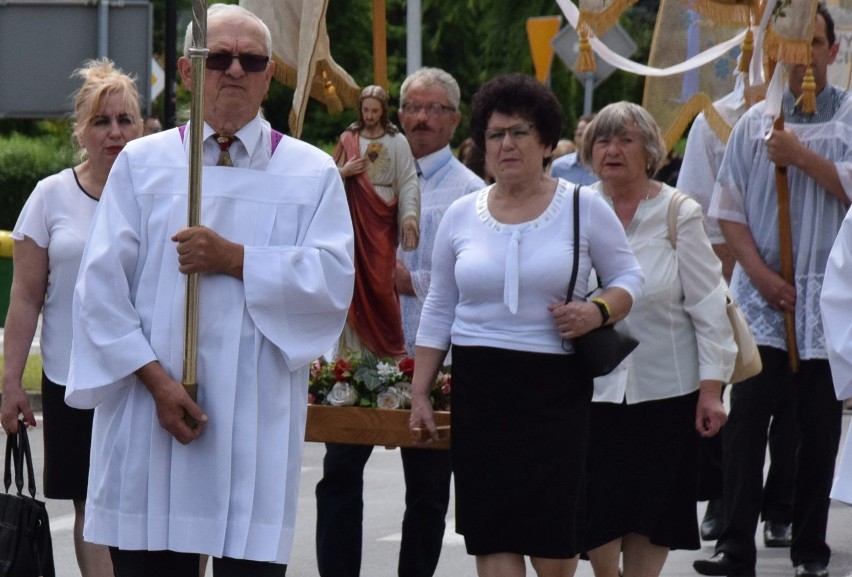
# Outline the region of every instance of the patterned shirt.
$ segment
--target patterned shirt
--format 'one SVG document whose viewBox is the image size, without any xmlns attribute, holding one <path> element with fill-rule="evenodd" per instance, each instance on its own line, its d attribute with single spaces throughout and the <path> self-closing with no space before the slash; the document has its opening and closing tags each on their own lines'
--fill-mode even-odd
<svg viewBox="0 0 852 577">
<path fill-rule="evenodd" d="M 769 160 L 764 138 L 764 103 L 759 103 L 746 112 L 733 130 L 721 167 L 709 213 L 711 217 L 748 225 L 761 258 L 771 269 L 780 270 L 780 262 L 775 165 Z M 802 359 L 827 359 L 819 302 L 827 259 L 848 207 L 839 201 L 802 170 L 790 165 L 787 169 L 792 236 L 794 276 L 797 298 L 795 314 L 799 352 Z M 847 92 L 828 85 L 817 97 L 817 114 L 804 114 L 795 108 L 795 99 L 789 89 L 785 90 L 783 105 L 785 127 L 793 131 L 804 146 L 835 163 L 840 180 L 847 195 L 852 191 L 852 102 Z M 786 350 L 783 313 L 770 307 L 738 263 L 734 269 L 731 288 L 753 331 L 757 344 Z"/>
<path fill-rule="evenodd" d="M 400 295 L 403 328 L 408 355 L 412 356 L 423 303 L 428 292 L 431 278 L 432 256 L 435 234 L 446 209 L 457 199 L 469 193 L 480 189 L 486 186 L 483 181 L 453 156 L 449 146 L 417 160 L 417 164 L 422 172 L 420 179 L 421 206 L 420 237 L 419 246 L 413 251 L 398 250 L 398 257 L 409 270 L 416 296 Z"/>
</svg>

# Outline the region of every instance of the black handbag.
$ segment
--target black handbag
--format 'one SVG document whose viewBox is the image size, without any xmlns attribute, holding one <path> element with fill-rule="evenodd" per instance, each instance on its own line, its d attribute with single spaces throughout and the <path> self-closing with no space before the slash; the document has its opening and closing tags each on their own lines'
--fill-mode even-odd
<svg viewBox="0 0 852 577">
<path fill-rule="evenodd" d="M 55 577 L 52 542 L 47 511 L 44 502 L 35 499 L 36 489 L 34 472 L 26 425 L 23 421 L 19 421 L 18 433 L 7 437 L 4 478 L 5 493 L 0 494 L 0 577 Z M 9 494 L 12 472 L 12 462 L 14 466 L 15 484 L 18 495 Z M 23 494 L 25 465 L 27 469 L 29 496 Z"/>
<path fill-rule="evenodd" d="M 639 341 L 633 337 L 616 329 L 614 323 L 600 327 L 572 340 L 575 355 L 585 376 L 593 378 L 609 374 L 638 346 Z M 579 267 L 580 230 L 579 203 L 579 194 L 580 184 L 575 185 L 573 200 L 574 240 L 572 275 L 565 303 L 571 302 L 576 283 Z"/>
</svg>

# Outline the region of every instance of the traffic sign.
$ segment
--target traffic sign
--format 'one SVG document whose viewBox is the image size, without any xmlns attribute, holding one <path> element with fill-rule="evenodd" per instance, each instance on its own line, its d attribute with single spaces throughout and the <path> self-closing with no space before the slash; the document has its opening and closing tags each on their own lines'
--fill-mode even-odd
<svg viewBox="0 0 852 577">
<path fill-rule="evenodd" d="M 159 63 L 156 58 L 151 58 L 151 65 L 150 90 L 150 101 L 153 102 L 165 88 L 165 72 Z"/>
</svg>

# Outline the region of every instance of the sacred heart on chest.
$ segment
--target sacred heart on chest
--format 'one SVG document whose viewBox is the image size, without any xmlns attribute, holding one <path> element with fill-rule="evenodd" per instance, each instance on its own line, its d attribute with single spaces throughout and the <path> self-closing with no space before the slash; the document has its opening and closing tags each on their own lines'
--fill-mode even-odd
<svg viewBox="0 0 852 577">
<path fill-rule="evenodd" d="M 371 162 L 375 162 L 379 155 L 383 147 L 383 144 L 379 142 L 372 142 L 367 145 L 366 151 L 366 155 Z"/>
</svg>

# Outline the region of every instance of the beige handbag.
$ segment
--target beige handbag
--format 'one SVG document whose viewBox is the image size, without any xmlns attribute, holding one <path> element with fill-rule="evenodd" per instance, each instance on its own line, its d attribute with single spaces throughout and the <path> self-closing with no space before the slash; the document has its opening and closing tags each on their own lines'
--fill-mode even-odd
<svg viewBox="0 0 852 577">
<path fill-rule="evenodd" d="M 730 383 L 737 383 L 759 374 L 762 370 L 762 364 L 759 352 L 752 333 L 742 312 L 737 305 L 729 288 L 725 284 L 726 302 L 726 312 L 732 328 L 734 339 L 738 349 L 733 372 L 730 379 Z M 672 247 L 676 249 L 677 239 L 677 220 L 682 202 L 688 197 L 684 194 L 676 190 L 669 204 L 667 218 L 669 237 Z"/>
</svg>

